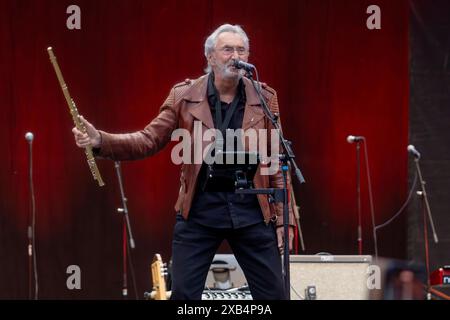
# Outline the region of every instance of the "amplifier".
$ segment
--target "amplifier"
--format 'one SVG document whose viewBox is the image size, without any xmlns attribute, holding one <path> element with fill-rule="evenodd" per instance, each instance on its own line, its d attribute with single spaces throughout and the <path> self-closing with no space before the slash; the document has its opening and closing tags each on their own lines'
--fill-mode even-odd
<svg viewBox="0 0 450 320">
<path fill-rule="evenodd" d="M 364 300 L 369 299 L 369 290 L 367 284 L 369 274 L 368 269 L 372 261 L 372 257 L 368 255 L 290 255 L 290 262 L 291 300 Z"/>
<path fill-rule="evenodd" d="M 205 290 L 211 289 L 212 290 L 226 290 L 240 288 L 240 289 L 249 286 L 242 270 L 233 254 L 216 254 L 214 257 L 208 273 L 205 285 Z"/>
<path fill-rule="evenodd" d="M 210 267 L 202 296 L 202 300 L 252 300 L 251 292 L 248 289 L 248 285 L 246 279 L 242 270 L 233 254 L 216 254 Z"/>
<path fill-rule="evenodd" d="M 433 285 L 450 285 L 450 266 L 445 266 L 443 267 L 438 269 L 431 273 L 430 278 L 430 284 Z"/>
</svg>

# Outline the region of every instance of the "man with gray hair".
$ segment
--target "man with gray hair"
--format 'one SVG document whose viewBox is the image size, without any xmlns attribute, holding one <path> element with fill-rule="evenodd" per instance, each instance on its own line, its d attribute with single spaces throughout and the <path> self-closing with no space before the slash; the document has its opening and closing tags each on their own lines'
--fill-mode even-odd
<svg viewBox="0 0 450 320">
<path fill-rule="evenodd" d="M 179 194 L 175 205 L 176 221 L 173 234 L 172 253 L 172 299 L 201 299 L 210 266 L 216 252 L 223 240 L 227 240 L 246 277 L 253 299 L 286 299 L 282 276 L 281 254 L 283 250 L 283 205 L 270 203 L 267 195 L 240 195 L 230 192 L 210 192 L 204 188 L 207 177 L 206 170 L 207 166 L 203 163 L 182 163 Z M 227 130 L 268 130 L 273 129 L 263 110 L 258 96 L 244 71 L 233 66 L 236 60 L 247 62 L 249 55 L 249 40 L 243 29 L 237 25 L 224 24 L 218 28 L 206 39 L 204 52 L 207 62 L 206 75 L 194 80 L 187 80 L 174 86 L 160 109 L 159 115 L 142 130 L 126 134 L 113 134 L 98 130 L 81 116 L 88 133 L 73 129 L 76 143 L 79 147 L 92 146 L 97 157 L 119 160 L 133 160 L 153 155 L 167 145 L 175 129 L 185 129 L 194 137 L 194 128 L 199 124 L 203 132 L 215 128 L 223 132 Z M 283 188 L 283 177 L 280 170 L 271 175 L 263 175 L 260 167 L 268 164 L 261 163 L 253 181 L 254 188 Z M 276 91 L 262 83 L 262 94 L 272 112 L 279 113 Z M 291 205 L 289 205 L 289 247 L 291 249 L 295 223 Z M 200 141 L 203 155 L 207 145 L 204 141 Z"/>
</svg>

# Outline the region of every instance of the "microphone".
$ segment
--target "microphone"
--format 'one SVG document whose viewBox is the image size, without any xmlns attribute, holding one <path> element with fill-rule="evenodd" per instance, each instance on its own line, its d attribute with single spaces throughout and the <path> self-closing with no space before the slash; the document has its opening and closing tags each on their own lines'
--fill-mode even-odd
<svg viewBox="0 0 450 320">
<path fill-rule="evenodd" d="M 33 141 L 34 137 L 33 133 L 31 132 L 27 132 L 25 135 L 25 139 L 30 143 Z"/>
<path fill-rule="evenodd" d="M 232 65 L 237 69 L 243 69 L 248 72 L 250 72 L 255 69 L 255 66 L 249 63 L 239 60 L 233 60 L 233 61 Z"/>
<path fill-rule="evenodd" d="M 408 145 L 407 149 L 410 154 L 412 154 L 415 158 L 420 159 L 421 155 L 416 149 L 414 146 L 415 145 Z"/>
<path fill-rule="evenodd" d="M 347 142 L 351 144 L 355 142 L 358 142 L 364 140 L 364 137 L 362 136 L 357 136 L 349 135 L 347 138 Z"/>
</svg>

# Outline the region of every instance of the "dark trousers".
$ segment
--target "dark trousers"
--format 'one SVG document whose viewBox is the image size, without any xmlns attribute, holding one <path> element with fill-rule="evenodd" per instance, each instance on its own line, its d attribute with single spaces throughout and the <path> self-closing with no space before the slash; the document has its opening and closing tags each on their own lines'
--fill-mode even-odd
<svg viewBox="0 0 450 320">
<path fill-rule="evenodd" d="M 237 229 L 223 229 L 207 227 L 185 219 L 178 215 L 174 230 L 172 248 L 172 291 L 171 300 L 200 300 L 211 263 L 217 250 L 224 239 L 227 240 L 234 254 L 246 277 L 253 299 L 258 300 L 280 300 L 285 299 L 284 287 L 283 283 L 281 258 L 277 246 L 277 240 L 275 228 L 272 224 L 267 225 L 263 222 L 250 226 Z"/>
</svg>

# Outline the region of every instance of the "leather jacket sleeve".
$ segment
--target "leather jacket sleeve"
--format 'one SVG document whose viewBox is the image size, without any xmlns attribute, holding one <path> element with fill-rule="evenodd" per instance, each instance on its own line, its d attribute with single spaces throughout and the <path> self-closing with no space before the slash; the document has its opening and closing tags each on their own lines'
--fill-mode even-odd
<svg viewBox="0 0 450 320">
<path fill-rule="evenodd" d="M 178 115 L 175 109 L 175 90 L 174 87 L 161 107 L 158 116 L 155 118 L 142 130 L 131 133 L 117 134 L 108 133 L 99 130 L 102 140 L 100 149 L 96 151 L 96 156 L 114 160 L 130 160 L 141 159 L 153 155 L 165 147 L 171 139 L 171 135 L 178 125 Z"/>
</svg>

